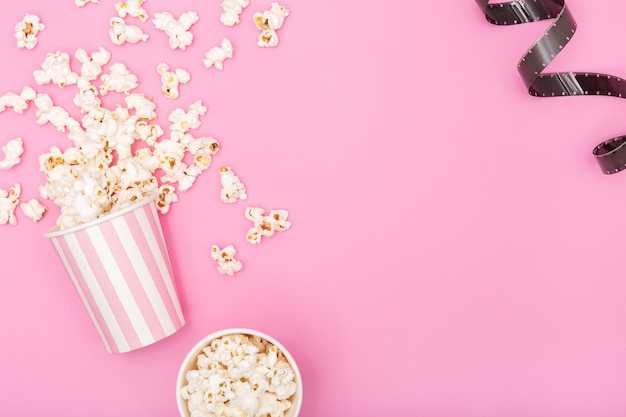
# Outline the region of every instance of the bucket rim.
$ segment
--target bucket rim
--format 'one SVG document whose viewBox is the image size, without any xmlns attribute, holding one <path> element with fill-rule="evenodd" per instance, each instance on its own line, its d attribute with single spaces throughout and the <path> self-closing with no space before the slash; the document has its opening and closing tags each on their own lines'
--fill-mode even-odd
<svg viewBox="0 0 626 417">
<path fill-rule="evenodd" d="M 117 217 L 122 216 L 156 200 L 156 195 L 150 195 L 152 196 L 147 196 L 129 206 L 122 209 L 107 213 L 89 222 L 84 223 L 71 227 L 60 230 L 58 224 L 49 229 L 44 233 L 44 237 L 49 238 L 54 238 L 77 232 L 108 221 Z"/>
</svg>

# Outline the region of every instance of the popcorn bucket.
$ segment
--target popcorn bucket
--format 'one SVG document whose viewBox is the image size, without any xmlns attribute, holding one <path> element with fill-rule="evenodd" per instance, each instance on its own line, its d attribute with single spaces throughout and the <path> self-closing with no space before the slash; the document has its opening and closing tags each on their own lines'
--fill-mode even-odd
<svg viewBox="0 0 626 417">
<path fill-rule="evenodd" d="M 60 230 L 56 227 L 47 231 L 43 236 L 50 238 L 106 348 L 109 353 L 122 353 L 147 346 L 173 334 L 185 324 L 173 280 L 173 274 L 158 215 L 153 198 L 147 198 L 132 206 L 103 216 L 91 222 L 74 227 Z"/>
</svg>

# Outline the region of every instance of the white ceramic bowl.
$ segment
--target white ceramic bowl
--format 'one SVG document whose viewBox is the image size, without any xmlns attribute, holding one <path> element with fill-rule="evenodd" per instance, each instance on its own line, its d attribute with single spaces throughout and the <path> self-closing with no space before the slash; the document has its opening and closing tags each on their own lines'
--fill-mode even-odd
<svg viewBox="0 0 626 417">
<path fill-rule="evenodd" d="M 301 408 L 303 396 L 303 386 L 300 371 L 293 357 L 282 344 L 272 337 L 262 332 L 256 330 L 245 328 L 230 328 L 217 331 L 208 335 L 202 339 L 188 352 L 183 361 L 179 370 L 176 385 L 176 396 L 179 413 L 181 417 L 190 417 L 190 413 L 187 404 L 187 400 L 183 399 L 181 393 L 181 389 L 186 383 L 186 373 L 192 369 L 196 369 L 196 357 L 202 352 L 203 348 L 210 344 L 212 340 L 231 334 L 242 334 L 246 335 L 257 336 L 267 341 L 275 346 L 281 351 L 293 370 L 295 374 L 296 391 L 291 400 L 292 404 L 290 408 L 285 412 L 285 417 L 298 417 Z"/>
</svg>

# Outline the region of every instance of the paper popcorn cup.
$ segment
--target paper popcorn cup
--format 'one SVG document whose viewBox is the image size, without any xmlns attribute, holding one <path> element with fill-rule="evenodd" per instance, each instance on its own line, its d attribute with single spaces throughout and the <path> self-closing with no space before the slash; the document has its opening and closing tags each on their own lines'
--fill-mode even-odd
<svg viewBox="0 0 626 417">
<path fill-rule="evenodd" d="M 103 216 L 89 223 L 61 230 L 55 227 L 44 233 L 45 237 L 50 238 L 102 340 L 109 353 L 122 353 L 147 346 L 173 334 L 185 324 L 174 283 L 172 270 L 159 219 L 153 198 L 147 198 L 130 207 Z"/>
</svg>

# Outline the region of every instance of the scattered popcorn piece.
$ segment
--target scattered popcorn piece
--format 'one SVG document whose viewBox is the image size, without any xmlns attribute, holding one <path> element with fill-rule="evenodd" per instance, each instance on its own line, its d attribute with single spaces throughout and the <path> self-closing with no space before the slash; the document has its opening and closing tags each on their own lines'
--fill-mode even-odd
<svg viewBox="0 0 626 417">
<path fill-rule="evenodd" d="M 158 210 L 163 214 L 167 213 L 170 209 L 170 205 L 178 201 L 178 197 L 173 186 L 164 184 L 160 188 L 159 186 L 158 196 L 156 204 Z"/>
<path fill-rule="evenodd" d="M 191 416 L 238 417 L 251 416 L 284 417 L 286 411 L 291 408 L 293 397 L 297 389 L 295 372 L 285 357 L 284 353 L 271 343 L 261 337 L 238 333 L 223 336 L 210 342 L 197 356 L 196 366 L 187 372 L 185 385 L 181 389 L 181 396 L 186 401 Z"/>
<path fill-rule="evenodd" d="M 5 156 L 4 160 L 0 160 L 0 169 L 6 170 L 20 163 L 20 157 L 24 151 L 23 144 L 23 140 L 20 136 L 15 138 L 10 140 L 7 144 L 2 147 L 2 150 Z"/>
<path fill-rule="evenodd" d="M 75 3 L 77 7 L 84 7 L 86 4 L 91 3 L 96 4 L 100 4 L 99 0 L 75 0 Z"/>
<path fill-rule="evenodd" d="M 126 0 L 115 4 L 114 6 L 119 16 L 123 18 L 129 15 L 138 18 L 142 22 L 146 22 L 149 16 L 145 9 L 142 6 L 145 0 Z"/>
<path fill-rule="evenodd" d="M 91 81 L 96 80 L 102 72 L 102 67 L 108 63 L 111 57 L 111 53 L 101 46 L 98 50 L 90 55 L 82 48 L 80 48 L 76 51 L 75 56 L 82 64 L 81 68 L 80 77 L 86 80 Z"/>
<path fill-rule="evenodd" d="M 217 245 L 213 245 L 211 251 L 211 257 L 218 262 L 217 268 L 218 272 L 223 275 L 227 275 L 231 276 L 242 269 L 243 267 L 242 263 L 235 259 L 236 251 L 233 245 L 229 245 L 222 249 L 220 249 Z"/>
<path fill-rule="evenodd" d="M 249 0 L 223 0 L 221 5 L 223 12 L 220 17 L 220 21 L 227 26 L 234 26 L 240 22 L 240 16 L 244 8 L 249 5 Z"/>
<path fill-rule="evenodd" d="M 30 218 L 36 223 L 42 218 L 44 214 L 47 210 L 47 207 L 43 205 L 36 199 L 32 199 L 27 202 L 20 204 L 20 208 L 25 215 Z"/>
<path fill-rule="evenodd" d="M 169 46 L 173 49 L 177 49 L 185 50 L 187 46 L 191 45 L 194 36 L 190 30 L 191 26 L 199 20 L 198 14 L 194 11 L 189 11 L 181 14 L 177 20 L 171 13 L 165 12 L 155 13 L 154 18 L 152 21 L 156 28 L 165 32 L 169 37 Z"/>
<path fill-rule="evenodd" d="M 258 37 L 257 46 L 262 47 L 276 47 L 279 43 L 279 39 L 277 34 L 275 30 L 262 30 Z"/>
<path fill-rule="evenodd" d="M 36 124 L 43 125 L 49 122 L 60 132 L 65 132 L 66 127 L 74 125 L 78 122 L 71 118 L 68 112 L 62 107 L 54 105 L 51 97 L 47 94 L 37 94 L 34 102 L 37 108 L 36 115 L 37 117 Z"/>
<path fill-rule="evenodd" d="M 15 215 L 15 209 L 19 203 L 19 199 L 21 192 L 21 186 L 19 183 L 15 183 L 13 187 L 8 191 L 0 189 L 0 225 L 10 224 L 11 225 L 17 225 L 17 219 Z"/>
<path fill-rule="evenodd" d="M 258 38 L 257 45 L 260 47 L 274 47 L 278 45 L 279 41 L 278 36 L 276 31 L 282 27 L 286 18 L 290 13 L 288 9 L 276 2 L 272 2 L 269 10 L 262 12 L 258 12 L 254 14 L 253 19 L 255 25 L 261 32 Z"/>
<path fill-rule="evenodd" d="M 76 84 L 79 75 L 71 71 L 70 64 L 70 58 L 68 54 L 58 50 L 56 53 L 48 53 L 45 60 L 41 65 L 42 69 L 40 70 L 35 70 L 33 74 L 36 82 L 40 85 L 46 84 L 51 82 L 61 87 Z"/>
<path fill-rule="evenodd" d="M 220 194 L 221 200 L 226 203 L 233 203 L 239 200 L 245 200 L 247 197 L 245 185 L 240 181 L 239 177 L 234 174 L 233 170 L 229 167 L 220 167 L 220 179 L 222 188 Z"/>
<path fill-rule="evenodd" d="M 213 137 L 200 137 L 202 138 L 197 138 L 191 141 L 187 147 L 189 152 L 194 155 L 193 162 L 194 166 L 200 170 L 201 172 L 207 169 L 210 165 L 212 161 L 212 156 L 218 152 L 219 148 L 219 144 Z"/>
<path fill-rule="evenodd" d="M 102 84 L 100 87 L 100 94 L 105 96 L 108 92 L 112 91 L 129 95 L 131 90 L 138 86 L 138 80 L 136 76 L 129 71 L 123 63 L 114 63 L 109 68 L 109 74 L 104 74 L 101 76 Z"/>
<path fill-rule="evenodd" d="M 280 209 L 276 210 L 270 210 L 269 215 L 264 215 L 265 211 L 263 208 L 257 207 L 247 207 L 245 213 L 245 217 L 249 220 L 253 222 L 253 226 L 247 231 L 246 239 L 249 243 L 254 244 L 260 243 L 263 236 L 267 237 L 271 236 L 276 232 L 281 232 L 287 230 L 291 227 L 291 223 L 287 220 L 289 213 L 287 210 Z"/>
<path fill-rule="evenodd" d="M 206 52 L 203 62 L 206 68 L 210 68 L 213 66 L 219 70 L 223 70 L 223 62 L 227 59 L 233 57 L 233 48 L 232 44 L 228 38 L 224 38 L 219 46 L 213 47 Z"/>
<path fill-rule="evenodd" d="M 87 79 L 80 77 L 77 83 L 78 90 L 73 98 L 73 102 L 76 106 L 80 108 L 81 113 L 88 113 L 92 109 L 100 107 L 101 103 L 98 93 L 98 89 L 90 83 Z"/>
<path fill-rule="evenodd" d="M 163 129 L 157 124 L 148 124 L 146 120 L 139 119 L 136 124 L 135 135 L 136 139 L 144 141 L 147 145 L 152 147 L 156 145 L 156 142 L 164 133 Z"/>
<path fill-rule="evenodd" d="M 152 100 L 148 98 L 143 94 L 137 93 L 129 94 L 125 99 L 128 109 L 135 109 L 135 114 L 139 120 L 144 121 L 148 121 L 156 119 L 157 115 L 155 111 L 156 105 Z"/>
<path fill-rule="evenodd" d="M 160 63 L 157 67 L 157 71 L 161 77 L 162 87 L 162 91 L 165 97 L 175 99 L 179 97 L 179 84 L 186 84 L 191 80 L 191 76 L 189 72 L 180 68 L 170 70 L 170 66 L 165 63 Z"/>
<path fill-rule="evenodd" d="M 201 126 L 200 116 L 204 115 L 207 111 L 207 107 L 203 105 L 201 100 L 198 100 L 190 105 L 187 112 L 180 108 L 175 109 L 168 115 L 168 121 L 172 122 L 169 130 L 184 133 L 191 129 L 197 129 Z"/>
<path fill-rule="evenodd" d="M 37 44 L 38 39 L 37 35 L 45 29 L 45 25 L 41 22 L 39 16 L 32 14 L 26 14 L 23 20 L 15 25 L 15 37 L 17 40 L 17 46 L 20 48 L 33 49 Z"/>
<path fill-rule="evenodd" d="M 129 43 L 146 42 L 150 38 L 148 34 L 144 33 L 142 29 L 136 25 L 128 24 L 120 17 L 112 17 L 110 20 L 110 26 L 109 33 L 111 41 L 116 45 L 121 45 L 127 42 Z"/>
<path fill-rule="evenodd" d="M 285 7 L 276 2 L 272 2 L 270 10 L 262 12 L 258 12 L 254 14 L 253 19 L 255 26 L 260 30 L 276 30 L 280 29 L 283 25 L 286 18 L 289 14 L 289 10 Z"/>
<path fill-rule="evenodd" d="M 262 216 L 265 212 L 266 211 L 262 208 L 258 207 L 247 207 L 245 213 L 245 217 L 249 220 L 254 222 L 257 218 L 262 217 Z"/>
<path fill-rule="evenodd" d="M 5 111 L 7 107 L 11 107 L 16 113 L 21 114 L 27 109 L 30 102 L 34 100 L 37 94 L 33 88 L 26 86 L 19 95 L 12 92 L 8 92 L 1 96 L 0 97 L 0 112 Z"/>
</svg>

